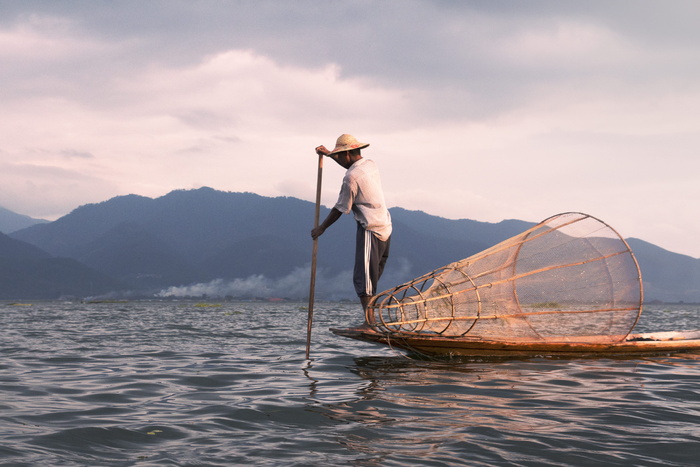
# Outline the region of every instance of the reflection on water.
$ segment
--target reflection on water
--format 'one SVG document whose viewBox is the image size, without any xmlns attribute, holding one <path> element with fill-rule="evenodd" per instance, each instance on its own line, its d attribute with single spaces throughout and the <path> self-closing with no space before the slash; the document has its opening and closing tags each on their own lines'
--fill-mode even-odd
<svg viewBox="0 0 700 467">
<path fill-rule="evenodd" d="M 474 363 L 450 362 L 417 362 L 398 357 L 356 358 L 352 372 L 369 382 L 358 390 L 355 401 L 324 405 L 331 419 L 358 424 L 344 442 L 383 464 L 389 459 L 396 464 L 415 459 L 452 464 L 469 460 L 469 464 L 532 463 L 563 463 L 567 465 L 629 465 L 629 459 L 638 459 L 638 465 L 645 465 L 644 459 L 658 459 L 690 466 L 695 460 L 695 444 L 700 437 L 698 405 L 699 355 L 690 355 L 641 359 L 589 360 L 539 359 Z M 672 446 L 677 450 L 665 451 Z"/>
<path fill-rule="evenodd" d="M 700 436 L 700 354 L 614 359 L 502 359 L 416 360 L 383 347 L 336 337 L 326 328 L 356 324 L 360 315 L 357 305 L 317 303 L 310 361 L 304 361 L 306 312 L 299 304 L 227 303 L 211 308 L 189 303 L 74 304 L 49 302 L 23 307 L 0 306 L 0 465 L 15 465 L 544 465 L 694 465 Z M 658 331 L 700 327 L 698 308 L 652 310 L 642 325 Z"/>
</svg>

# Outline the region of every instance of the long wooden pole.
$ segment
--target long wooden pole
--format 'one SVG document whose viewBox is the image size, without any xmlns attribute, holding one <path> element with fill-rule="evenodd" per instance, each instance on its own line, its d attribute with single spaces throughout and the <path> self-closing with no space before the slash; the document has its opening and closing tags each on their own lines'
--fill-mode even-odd
<svg viewBox="0 0 700 467">
<path fill-rule="evenodd" d="M 313 239 L 310 285 L 307 327 L 306 359 L 309 359 L 313 316 L 313 312 L 315 292 L 315 281 L 317 260 L 318 244 L 318 239 Z M 316 203 L 315 208 L 314 228 L 319 227 L 320 217 L 320 210 L 323 163 L 323 154 L 319 154 L 317 178 Z"/>
</svg>

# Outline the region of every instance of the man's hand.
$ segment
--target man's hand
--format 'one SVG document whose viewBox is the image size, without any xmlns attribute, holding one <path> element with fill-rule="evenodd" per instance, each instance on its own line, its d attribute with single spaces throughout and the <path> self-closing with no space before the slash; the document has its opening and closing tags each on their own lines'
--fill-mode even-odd
<svg viewBox="0 0 700 467">
<path fill-rule="evenodd" d="M 342 216 L 342 212 L 333 207 L 326 218 L 320 225 L 316 227 L 311 230 L 311 237 L 315 240 L 319 237 L 333 224 Z"/>
<path fill-rule="evenodd" d="M 319 237 L 324 233 L 325 229 L 323 226 L 319 226 L 311 230 L 311 235 L 312 239 L 316 240 Z"/>
<path fill-rule="evenodd" d="M 320 155 L 327 156 L 330 152 L 325 146 L 321 145 L 317 147 L 316 146 L 315 150 L 318 155 Z"/>
</svg>

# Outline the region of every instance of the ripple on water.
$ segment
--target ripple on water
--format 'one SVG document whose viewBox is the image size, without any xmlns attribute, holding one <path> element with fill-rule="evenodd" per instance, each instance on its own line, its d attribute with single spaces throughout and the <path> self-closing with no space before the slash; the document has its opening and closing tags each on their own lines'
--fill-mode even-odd
<svg viewBox="0 0 700 467">
<path fill-rule="evenodd" d="M 0 309 L 0 337 L 0 455 L 12 465 L 396 465 L 694 465 L 700 436 L 699 354 L 639 359 L 473 359 L 433 361 L 409 359 L 386 348 L 335 337 L 324 329 L 358 320 L 356 305 L 318 304 L 311 361 L 304 361 L 306 313 L 295 304 L 225 304 L 215 307 L 140 302 L 131 304 L 42 304 L 25 309 Z M 663 323 L 673 319 L 664 311 Z M 685 321 L 693 317 L 684 309 Z"/>
</svg>

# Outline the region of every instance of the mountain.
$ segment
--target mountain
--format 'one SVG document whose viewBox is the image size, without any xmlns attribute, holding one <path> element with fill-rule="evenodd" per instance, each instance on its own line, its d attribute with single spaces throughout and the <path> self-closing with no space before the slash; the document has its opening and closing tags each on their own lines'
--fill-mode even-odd
<svg viewBox="0 0 700 467">
<path fill-rule="evenodd" d="M 489 223 L 470 220 L 451 220 L 429 215 L 420 211 L 410 211 L 400 208 L 392 208 L 391 212 L 394 231 L 392 238 L 392 255 L 397 253 L 402 256 L 409 259 L 414 266 L 409 279 L 479 252 L 515 235 L 520 233 L 534 224 L 516 220 L 507 220 L 497 223 Z"/>
<path fill-rule="evenodd" d="M 17 231 L 36 224 L 48 223 L 48 221 L 41 219 L 37 219 L 24 215 L 19 214 L 4 208 L 0 207 L 0 232 L 7 234 Z"/>
<path fill-rule="evenodd" d="M 64 296 L 79 296 L 104 294 L 116 289 L 125 287 L 117 281 L 85 266 L 74 259 L 53 257 L 46 252 L 28 243 L 13 239 L 0 232 L 0 299 L 8 299 L 13 300 L 26 298 L 33 299 L 52 299 Z"/>
<path fill-rule="evenodd" d="M 140 288 L 153 286 L 157 287 L 163 284 L 184 283 L 195 281 L 199 278 L 196 266 L 182 257 L 173 246 L 168 245 L 159 238 L 135 223 L 124 222 L 116 226 L 105 233 L 88 242 L 76 257 L 82 263 L 112 277 L 116 277 L 125 282 L 136 285 Z"/>
<path fill-rule="evenodd" d="M 221 295 L 303 297 L 308 294 L 309 270 L 312 243 L 309 236 L 314 207 L 313 203 L 287 197 L 270 198 L 250 193 L 234 193 L 203 188 L 195 190 L 177 190 L 156 199 L 133 195 L 117 197 L 101 203 L 82 206 L 54 222 L 29 227 L 13 233 L 10 237 L 33 245 L 54 257 L 71 259 L 119 282 L 124 289 L 151 295 L 165 289 L 188 295 L 213 294 Z M 379 289 L 389 288 L 454 261 L 468 257 L 529 228 L 533 223 L 516 220 L 488 223 L 469 220 L 450 220 L 400 208 L 391 208 L 394 227 L 390 259 Z M 646 298 L 650 300 L 700 302 L 700 260 L 672 253 L 640 240 L 629 239 L 642 269 Z M 351 216 L 344 216 L 319 240 L 317 287 L 318 297 L 352 298 L 351 271 L 354 252 L 355 223 Z M 322 208 L 321 219 L 327 215 L 328 209 Z"/>
<path fill-rule="evenodd" d="M 66 216 L 44 226 L 34 226 L 15 233 L 13 237 L 33 244 L 56 256 L 74 258 L 135 287 L 145 285 L 141 279 L 148 278 L 150 287 L 162 287 L 223 278 L 233 278 L 254 273 L 276 275 L 286 274 L 309 258 L 310 247 L 308 220 L 313 214 L 313 204 L 291 198 L 267 198 L 249 193 L 228 193 L 203 188 L 191 191 L 174 191 L 160 198 L 152 199 L 134 195 L 117 197 L 102 203 L 82 206 Z"/>
<path fill-rule="evenodd" d="M 670 252 L 659 247 L 639 239 L 631 238 L 627 240 L 638 261 L 642 274 L 644 289 L 644 294 L 647 301 L 655 300 L 666 302 L 686 301 L 695 303 L 700 302 L 700 260 L 687 256 Z"/>
<path fill-rule="evenodd" d="M 133 195 L 117 197 L 101 203 L 82 206 L 66 216 L 46 225 L 36 225 L 15 233 L 13 237 L 33 244 L 55 256 L 73 258 L 136 289 L 154 289 L 222 279 L 231 280 L 259 274 L 272 279 L 280 279 L 308 266 L 311 258 L 310 221 L 313 217 L 313 203 L 285 197 L 269 198 L 250 193 L 230 193 L 202 188 L 188 191 L 178 190 L 156 199 Z M 420 212 L 394 208 L 392 212 L 395 233 L 392 239 L 392 260 L 386 268 L 387 288 L 395 281 L 402 282 L 453 261 L 471 255 L 519 232 L 531 224 L 519 221 L 506 221 L 496 224 L 442 219 Z M 352 268 L 354 254 L 355 223 L 351 216 L 344 216 L 319 242 L 318 266 L 327 276 L 335 277 Z M 329 210 L 323 207 L 321 215 L 326 216 Z M 343 289 L 352 289 L 345 283 Z"/>
</svg>

